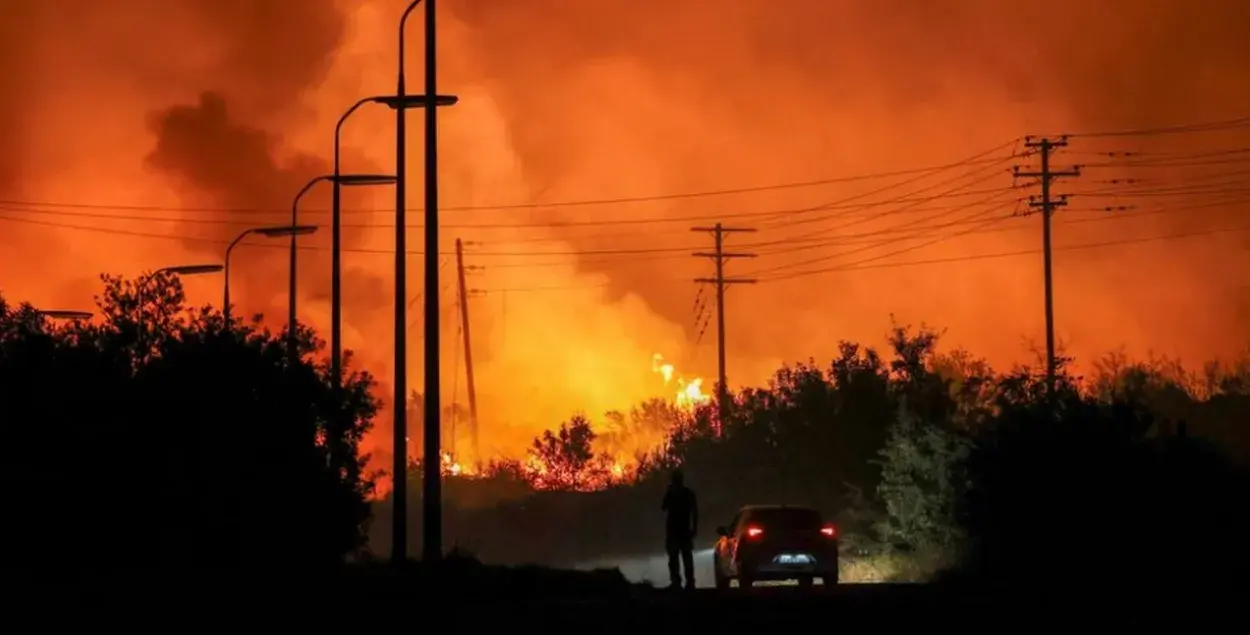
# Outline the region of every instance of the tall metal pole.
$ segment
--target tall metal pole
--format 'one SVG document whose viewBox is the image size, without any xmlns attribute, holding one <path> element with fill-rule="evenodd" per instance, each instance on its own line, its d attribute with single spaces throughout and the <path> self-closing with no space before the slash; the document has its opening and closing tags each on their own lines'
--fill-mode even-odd
<svg viewBox="0 0 1250 635">
<path fill-rule="evenodd" d="M 1044 267 L 1044 305 L 1046 352 L 1046 385 L 1048 398 L 1053 398 L 1056 379 L 1056 365 L 1054 327 L 1051 229 L 1052 208 L 1050 204 L 1051 194 L 1050 155 L 1052 147 L 1048 140 L 1043 140 L 1041 155 L 1041 185 L 1043 206 L 1042 211 Z"/>
<path fill-rule="evenodd" d="M 337 180 L 332 177 L 324 175 L 313 178 L 299 191 L 293 200 L 291 210 L 291 231 L 289 251 L 288 310 L 288 354 L 292 364 L 298 358 L 297 342 L 297 300 L 297 243 L 298 235 L 295 230 L 298 226 L 298 212 L 300 201 L 315 185 L 324 180 Z"/>
<path fill-rule="evenodd" d="M 406 279 L 406 108 L 396 108 L 396 212 L 395 225 L 394 372 L 393 424 L 392 563 L 399 564 L 407 560 L 407 396 L 406 313 L 407 304 Z M 405 76 L 405 32 L 407 19 L 422 0 L 413 0 L 405 10 L 400 19 L 398 41 L 398 70 L 396 95 L 401 104 L 406 97 Z"/>
<path fill-rule="evenodd" d="M 230 328 L 231 316 L 230 281 L 230 268 L 232 252 L 239 243 L 245 238 L 255 232 L 254 228 L 243 231 L 229 244 L 225 252 L 223 272 L 223 315 L 227 330 Z"/>
<path fill-rule="evenodd" d="M 425 283 L 424 410 L 424 432 L 423 559 L 427 561 L 440 560 L 442 555 L 441 432 L 440 344 L 439 252 L 437 97 L 437 77 L 436 0 L 425 0 L 425 167 L 425 224 L 424 259 Z"/>
<path fill-rule="evenodd" d="M 1030 207 L 1040 209 L 1042 214 L 1043 238 L 1044 299 L 1046 350 L 1046 386 L 1047 398 L 1052 400 L 1055 396 L 1057 369 L 1054 328 L 1051 229 L 1051 218 L 1056 208 L 1065 206 L 1067 200 L 1063 197 L 1055 198 L 1052 192 L 1052 182 L 1059 177 L 1075 177 L 1080 175 L 1079 167 L 1067 170 L 1055 171 L 1050 160 L 1054 151 L 1067 145 L 1066 138 L 1055 139 L 1045 138 L 1040 139 L 1026 138 L 1025 146 L 1040 151 L 1040 171 L 1032 172 L 1023 172 L 1017 167 L 1014 172 L 1016 177 L 1039 178 L 1041 188 L 1041 200 L 1029 200 Z"/>
<path fill-rule="evenodd" d="M 331 356 L 330 365 L 333 384 L 336 389 L 341 388 L 342 376 L 342 268 L 341 183 L 341 135 L 343 126 L 353 113 L 365 104 L 379 101 L 379 97 L 366 97 L 359 100 L 346 110 L 336 123 L 334 134 L 333 163 L 332 218 L 332 268 L 331 331 L 330 340 Z M 396 105 L 402 108 L 402 103 Z"/>
<path fill-rule="evenodd" d="M 294 364 L 297 354 L 297 308 L 296 304 L 297 290 L 297 236 L 293 233 L 290 238 L 289 255 L 288 324 L 288 355 L 291 363 Z M 295 199 L 292 205 L 290 226 L 294 228 L 298 223 L 298 207 L 300 198 L 312 185 L 315 181 L 308 184 Z"/>
<path fill-rule="evenodd" d="M 331 295 L 331 327 L 330 339 L 331 355 L 330 366 L 333 389 L 337 392 L 341 385 L 341 359 L 342 355 L 341 330 L 342 309 L 341 304 L 341 194 L 340 171 L 340 133 L 343 123 L 350 111 L 338 121 L 335 130 L 332 191 L 332 220 Z"/>
<path fill-rule="evenodd" d="M 730 398 L 727 384 L 724 292 L 727 285 L 738 284 L 753 284 L 757 280 L 748 278 L 725 278 L 724 273 L 724 261 L 733 258 L 751 258 L 757 255 L 753 253 L 729 253 L 724 251 L 724 237 L 726 233 L 755 232 L 755 228 L 730 228 L 718 223 L 711 227 L 693 227 L 692 231 L 712 233 L 714 238 L 714 252 L 696 252 L 693 256 L 712 259 L 715 267 L 713 278 L 696 278 L 695 283 L 714 285 L 716 294 L 718 379 L 716 389 L 717 411 L 717 421 L 714 432 L 719 437 L 728 418 Z"/>
<path fill-rule="evenodd" d="M 715 229 L 715 275 L 717 282 L 715 286 L 717 322 L 717 358 L 718 368 L 717 403 L 720 426 L 723 427 L 728 413 L 725 322 L 724 307 L 724 289 L 723 226 L 717 222 Z"/>
<path fill-rule="evenodd" d="M 469 422 L 473 460 L 480 461 L 480 440 L 472 350 L 468 301 L 469 293 L 466 287 L 465 270 L 463 259 L 463 242 L 457 237 L 455 245 L 460 306 L 461 328 L 462 332 L 467 384 L 467 393 L 469 405 Z M 453 441 L 455 436 L 453 430 Z"/>
</svg>

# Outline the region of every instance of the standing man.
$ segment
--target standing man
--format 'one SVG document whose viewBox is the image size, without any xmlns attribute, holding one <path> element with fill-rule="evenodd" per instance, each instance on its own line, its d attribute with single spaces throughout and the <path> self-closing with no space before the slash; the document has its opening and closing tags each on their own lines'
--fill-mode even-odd
<svg viewBox="0 0 1250 635">
<path fill-rule="evenodd" d="M 683 473 L 679 469 L 672 472 L 670 484 L 665 494 L 661 508 L 666 514 L 666 548 L 671 584 L 671 588 L 677 589 L 681 587 L 678 558 L 680 557 L 685 576 L 685 585 L 687 589 L 695 589 L 693 553 L 693 538 L 697 532 L 698 522 L 697 500 L 694 491 L 684 485 Z"/>
</svg>

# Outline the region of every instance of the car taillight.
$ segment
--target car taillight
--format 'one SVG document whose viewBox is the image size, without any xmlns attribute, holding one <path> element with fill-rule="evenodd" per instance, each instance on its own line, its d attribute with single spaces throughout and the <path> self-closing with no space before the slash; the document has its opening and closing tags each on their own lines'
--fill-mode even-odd
<svg viewBox="0 0 1250 635">
<path fill-rule="evenodd" d="M 821 534 L 827 537 L 836 537 L 836 528 L 832 525 L 826 525 L 820 529 Z"/>
<path fill-rule="evenodd" d="M 756 538 L 760 537 L 763 533 L 763 529 L 759 527 L 748 527 L 746 530 L 746 534 L 748 538 Z"/>
</svg>

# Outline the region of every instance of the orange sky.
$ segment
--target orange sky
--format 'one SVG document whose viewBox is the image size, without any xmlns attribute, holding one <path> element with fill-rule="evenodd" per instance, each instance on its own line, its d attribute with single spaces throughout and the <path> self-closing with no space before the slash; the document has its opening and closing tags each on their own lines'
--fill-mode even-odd
<svg viewBox="0 0 1250 635">
<path fill-rule="evenodd" d="M 442 117 L 442 202 L 452 208 L 653 196 L 829 179 L 951 163 L 1023 135 L 1130 128 L 1225 119 L 1250 114 L 1249 43 L 1244 37 L 1250 5 L 1236 1 L 1062 0 L 1032 7 L 992 0 L 940 2 L 800 0 L 441 0 L 441 86 L 462 100 Z M 446 210 L 446 252 L 456 237 L 469 241 L 470 285 L 488 292 L 470 301 L 486 452 L 512 454 L 538 431 L 582 409 L 593 415 L 666 392 L 650 365 L 658 351 L 688 374 L 714 375 L 714 324 L 699 340 L 692 278 L 711 272 L 688 252 L 709 247 L 711 239 L 688 229 L 717 219 L 761 231 L 731 237 L 729 245 L 761 257 L 730 264 L 733 275 L 760 271 L 761 284 L 733 288 L 728 298 L 731 384 L 762 382 L 783 361 L 830 356 L 841 338 L 878 343 L 890 318 L 948 328 L 948 344 L 968 347 L 1001 365 L 1030 358 L 1028 343 L 1042 337 L 1040 255 L 846 271 L 768 281 L 769 277 L 876 259 L 871 265 L 1034 249 L 1040 246 L 1039 218 L 1015 219 L 961 236 L 1035 190 L 1011 191 L 1009 146 L 991 158 L 854 201 L 859 204 L 955 192 L 932 200 L 769 216 L 762 212 L 817 207 L 912 177 L 866 180 L 726 195 L 556 208 Z M 0 283 L 5 296 L 68 309 L 89 305 L 100 271 L 128 274 L 171 264 L 220 260 L 225 242 L 245 227 L 285 222 L 293 195 L 307 179 L 328 170 L 334 121 L 357 97 L 393 90 L 396 18 L 404 3 L 390 0 L 5 0 L 0 10 Z M 1195 363 L 1242 346 L 1247 315 L 1245 233 L 1221 233 L 1199 238 L 1055 253 L 1057 333 L 1069 351 L 1086 359 L 1118 346 L 1181 356 Z M 1054 227 L 1058 246 L 1236 227 L 1245 201 L 1243 155 L 1209 165 L 1096 167 L 1104 151 L 1191 154 L 1248 147 L 1241 133 L 1076 139 L 1057 162 L 1093 164 L 1056 191 L 1114 193 L 1073 199 Z M 345 340 L 390 393 L 392 325 L 390 188 L 348 193 Z M 244 248 L 235 255 L 232 292 L 240 312 L 285 316 L 285 251 L 272 245 Z M 345 128 L 344 162 L 347 171 L 388 171 L 394 166 L 393 119 L 383 108 L 364 108 Z M 301 319 L 328 326 L 328 231 L 301 252 Z M 464 402 L 463 366 L 455 352 L 454 262 L 445 266 L 445 403 Z M 421 207 L 421 121 L 416 113 L 410 123 L 410 208 Z M 411 311 L 411 386 L 421 386 L 420 302 Z M 187 279 L 193 301 L 220 303 L 220 277 Z M 421 87 L 420 12 L 411 24 L 410 88 Z M 328 194 L 323 187 L 305 199 L 305 221 L 327 223 Z M 1119 221 L 1094 221 L 1104 205 L 1136 205 Z M 421 292 L 421 258 L 410 258 L 410 298 Z M 1143 182 L 1129 187 L 1107 182 L 1127 174 Z"/>
</svg>

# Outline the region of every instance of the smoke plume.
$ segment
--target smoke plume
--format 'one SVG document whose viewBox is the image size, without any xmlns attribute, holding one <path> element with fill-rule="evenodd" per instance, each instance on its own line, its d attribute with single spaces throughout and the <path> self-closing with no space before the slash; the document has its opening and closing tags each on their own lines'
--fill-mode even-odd
<svg viewBox="0 0 1250 635">
<path fill-rule="evenodd" d="M 726 300 L 730 383 L 762 382 L 781 362 L 832 355 L 840 339 L 879 344 L 890 318 L 948 328 L 948 340 L 1003 365 L 1031 358 L 1025 342 L 1042 336 L 1041 256 L 982 257 L 1040 249 L 1038 216 L 1014 217 L 1037 188 L 1012 188 L 1011 167 L 1036 168 L 1037 156 L 1009 156 L 1018 137 L 1186 124 L 1247 115 L 1250 7 L 1235 0 L 1059 1 L 1033 5 L 982 0 L 944 2 L 820 0 L 770 1 L 461 0 L 440 3 L 440 87 L 462 101 L 440 114 L 442 193 L 441 299 L 444 403 L 464 406 L 466 390 L 458 311 L 469 311 L 484 453 L 517 456 L 535 433 L 582 409 L 590 416 L 671 390 L 649 368 L 657 351 L 688 376 L 714 376 L 715 326 L 692 279 L 709 274 L 710 237 L 690 228 L 722 222 L 759 231 L 730 236 L 726 248 L 758 256 L 731 261 L 726 274 L 759 279 L 731 289 Z M 252 223 L 285 223 L 296 190 L 327 167 L 333 123 L 354 100 L 394 87 L 398 0 L 125 0 L 77 5 L 74 14 L 40 0 L 8 0 L 0 10 L 0 199 L 0 281 L 7 295 L 70 308 L 89 300 L 89 280 L 101 270 L 130 272 L 183 261 L 220 258 L 221 242 Z M 1080 177 L 1058 180 L 1055 191 L 1075 195 L 1055 217 L 1056 329 L 1066 351 L 1086 361 L 1114 347 L 1176 355 L 1193 364 L 1243 346 L 1250 285 L 1243 233 L 1233 232 L 1248 201 L 1236 161 L 1205 162 L 1196 155 L 1250 147 L 1245 131 L 1114 137 L 1074 136 L 1055 161 L 1086 166 Z M 344 199 L 349 236 L 346 341 L 370 370 L 390 377 L 393 191 L 369 187 Z M 239 252 L 236 296 L 244 310 L 282 314 L 283 245 L 267 245 Z M 366 106 L 344 128 L 344 163 L 348 171 L 383 171 L 394 162 L 394 113 Z M 328 231 L 305 240 L 300 275 L 303 319 L 325 329 Z M 850 180 L 798 187 L 771 186 L 949 164 L 993 148 L 993 159 L 904 184 L 905 177 Z M 411 389 L 421 382 L 420 256 L 412 254 L 409 274 Z M 409 216 L 421 224 L 421 113 L 409 125 Z M 421 86 L 421 12 L 410 23 L 409 86 Z M 452 251 L 456 237 L 466 242 L 468 301 L 458 305 Z M 327 188 L 318 188 L 302 204 L 301 218 L 326 226 Z M 217 301 L 218 280 L 188 280 L 193 300 Z M 919 203 L 888 202 L 923 187 L 956 193 Z M 1109 152 L 1178 158 L 1175 165 L 1133 165 Z M 643 199 L 591 205 L 542 205 L 589 200 Z M 730 194 L 689 197 L 676 194 L 751 189 Z M 385 461 L 385 436 L 376 437 L 376 456 Z M 33 268 L 47 252 L 65 255 Z M 465 444 L 462 425 L 448 443 Z"/>
</svg>

